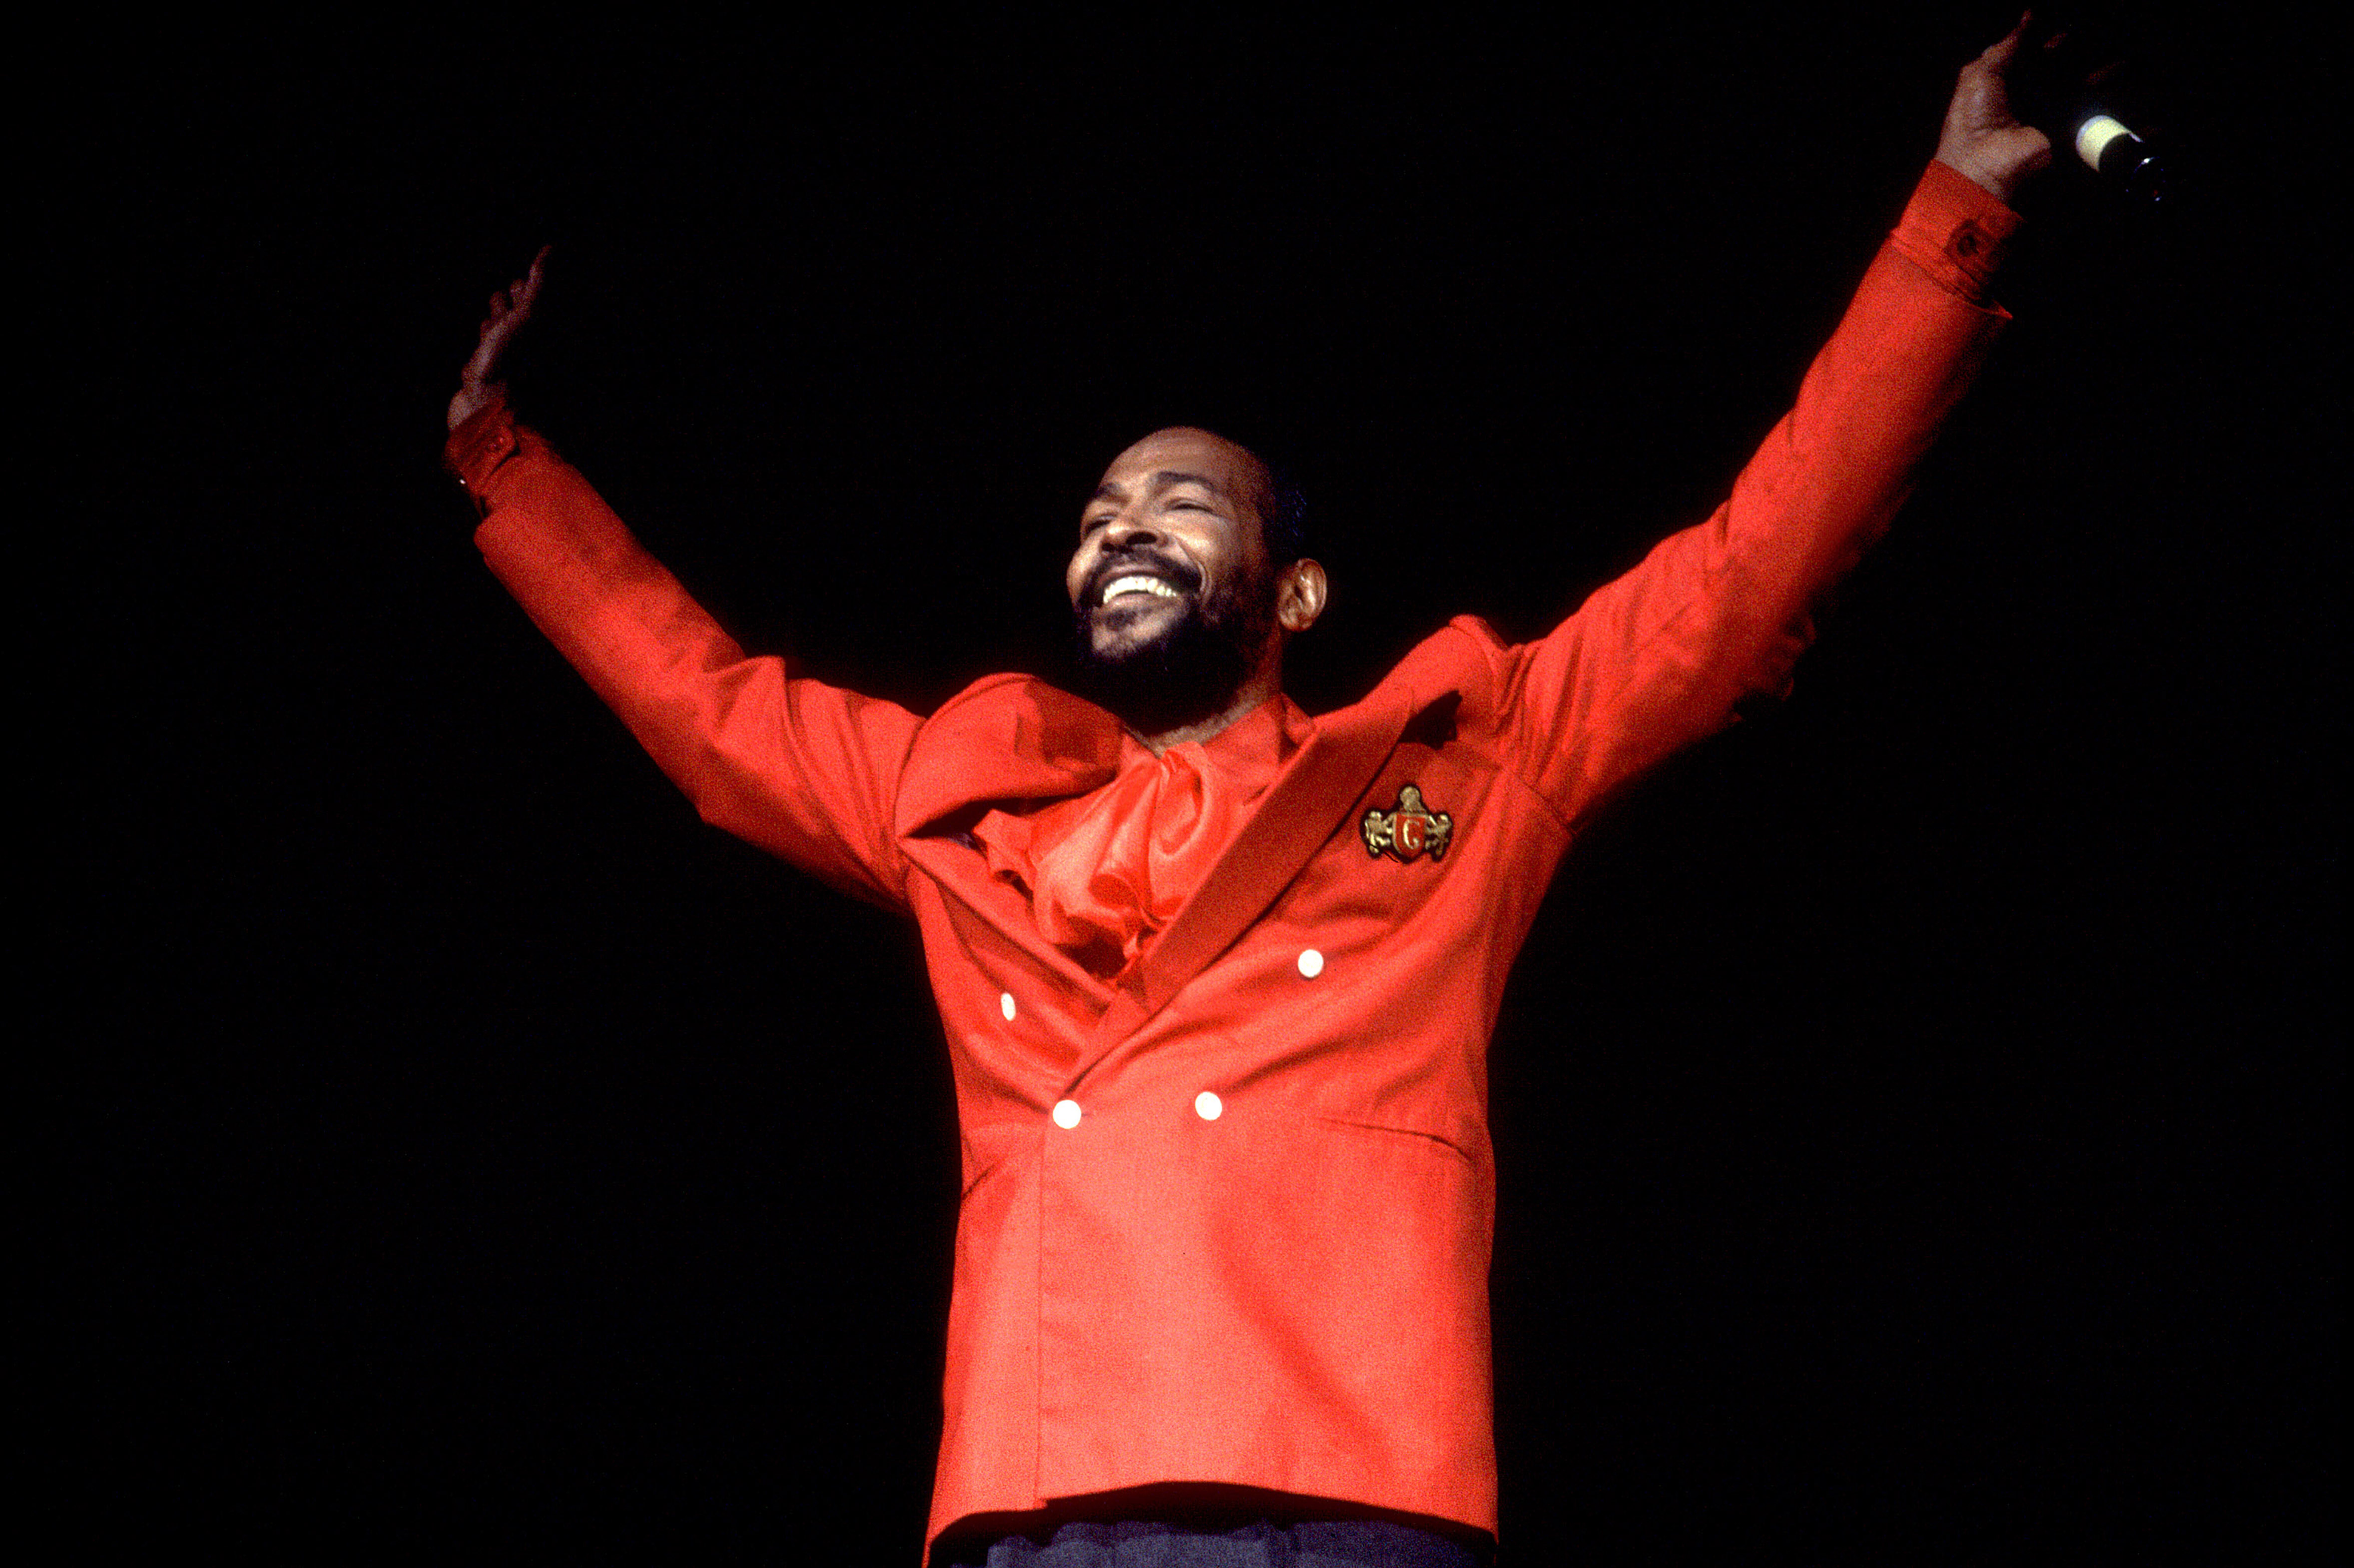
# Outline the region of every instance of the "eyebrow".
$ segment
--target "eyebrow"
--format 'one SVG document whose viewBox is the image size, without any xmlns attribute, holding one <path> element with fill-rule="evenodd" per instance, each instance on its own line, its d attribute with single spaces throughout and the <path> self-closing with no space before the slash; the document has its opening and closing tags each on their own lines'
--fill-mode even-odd
<svg viewBox="0 0 2354 1568">
<path fill-rule="evenodd" d="M 1223 497 L 1226 493 L 1221 486 L 1206 476 L 1184 471 L 1158 471 L 1150 476 L 1147 489 L 1157 493 L 1184 482 L 1195 484 Z M 1108 481 L 1098 486 L 1090 501 L 1110 498 L 1123 493 L 1121 487 Z"/>
</svg>

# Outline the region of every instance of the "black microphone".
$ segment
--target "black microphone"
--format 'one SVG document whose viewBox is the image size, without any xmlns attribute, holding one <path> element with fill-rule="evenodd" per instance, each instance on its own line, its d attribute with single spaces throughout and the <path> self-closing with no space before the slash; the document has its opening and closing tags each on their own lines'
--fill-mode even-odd
<svg viewBox="0 0 2354 1568">
<path fill-rule="evenodd" d="M 2172 187 L 2168 168 L 2156 151 L 2122 121 L 2100 108 L 2085 107 L 2066 117 L 2067 139 L 2079 157 L 2103 182 L 2130 201 L 2158 204 L 2169 198 Z"/>
<path fill-rule="evenodd" d="M 2121 73 L 2127 76 L 2126 47 L 2103 17 L 2086 17 L 2081 12 L 2105 8 L 2080 4 L 2072 15 L 2039 10 L 2031 25 L 2029 58 L 2018 81 L 2024 117 L 2051 137 L 2056 148 L 2067 145 L 2105 186 L 2136 206 L 2165 203 L 2174 195 L 2173 173 L 2164 154 L 2134 128 L 2140 118 L 2129 102 L 2120 102 Z"/>
</svg>

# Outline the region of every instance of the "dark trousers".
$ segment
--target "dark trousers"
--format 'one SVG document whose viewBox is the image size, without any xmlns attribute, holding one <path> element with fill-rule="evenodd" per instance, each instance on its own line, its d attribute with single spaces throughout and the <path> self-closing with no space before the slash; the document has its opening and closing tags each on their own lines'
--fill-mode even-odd
<svg viewBox="0 0 2354 1568">
<path fill-rule="evenodd" d="M 1485 1568 L 1488 1557 L 1446 1537 L 1384 1520 L 1345 1520 L 1278 1524 L 1264 1520 L 1225 1531 L 1155 1521 L 1062 1523 L 1044 1545 L 1023 1534 L 948 1546 L 934 1557 L 935 1568 Z"/>
</svg>

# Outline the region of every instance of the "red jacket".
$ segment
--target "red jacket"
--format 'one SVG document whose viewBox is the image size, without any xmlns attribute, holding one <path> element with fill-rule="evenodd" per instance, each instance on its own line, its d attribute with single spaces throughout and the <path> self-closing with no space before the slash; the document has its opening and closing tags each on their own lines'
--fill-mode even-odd
<svg viewBox="0 0 2354 1568">
<path fill-rule="evenodd" d="M 1797 398 L 1712 518 L 1664 542 L 1538 643 L 1508 647 L 1479 620 L 1460 619 L 1423 643 L 1362 704 L 1322 716 L 1202 886 L 1117 988 L 1041 938 L 1020 892 L 992 878 L 967 830 L 990 807 L 1017 811 L 1096 788 L 1113 777 L 1121 731 L 1108 714 L 1029 678 L 986 678 L 927 718 L 797 676 L 786 660 L 746 657 L 542 440 L 493 408 L 453 435 L 451 460 L 484 511 L 477 541 L 495 572 L 711 821 L 917 922 L 953 1059 L 964 1167 L 932 1535 L 970 1515 L 1033 1510 L 1052 1499 L 1166 1481 L 1227 1482 L 1496 1528 L 1487 1287 L 1494 1190 L 1483 1059 L 1506 976 L 1554 866 L 1597 801 L 1637 772 L 1728 722 L 1742 696 L 1784 690 L 1809 632 L 1808 605 L 1886 526 L 1919 460 L 2005 317 L 1978 302 L 2013 215 L 1960 175 L 1934 164 Z"/>
</svg>

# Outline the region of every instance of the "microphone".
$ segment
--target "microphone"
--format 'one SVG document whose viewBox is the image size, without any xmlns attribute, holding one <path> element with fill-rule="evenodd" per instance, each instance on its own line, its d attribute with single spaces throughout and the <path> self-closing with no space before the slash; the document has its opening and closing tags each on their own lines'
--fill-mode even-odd
<svg viewBox="0 0 2354 1568">
<path fill-rule="evenodd" d="M 2055 148 L 2068 145 L 2105 187 L 2136 207 L 2164 204 L 2176 194 L 2168 157 L 2134 128 L 2140 119 L 2131 104 L 2138 97 L 2120 77 L 2131 75 L 2127 45 L 2108 24 L 2110 17 L 2083 16 L 2085 10 L 2106 11 L 2109 7 L 2079 0 L 2072 14 L 2039 10 L 2031 22 L 2031 51 L 2017 83 L 2023 116 L 2051 137 Z"/>
<path fill-rule="evenodd" d="M 2106 185 L 2130 201 L 2153 204 L 2168 201 L 2172 190 L 2168 171 L 2156 151 L 2123 122 L 2102 109 L 2086 108 L 2066 117 L 2071 122 L 2068 139 L 2081 160 Z"/>
</svg>

